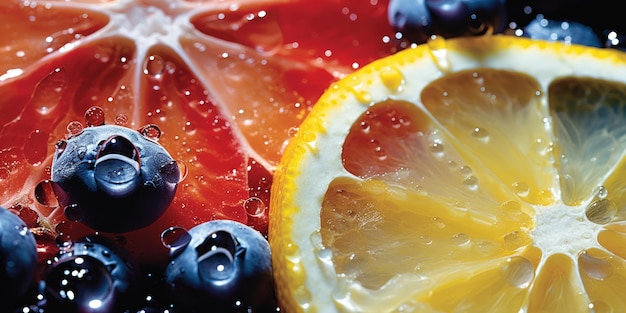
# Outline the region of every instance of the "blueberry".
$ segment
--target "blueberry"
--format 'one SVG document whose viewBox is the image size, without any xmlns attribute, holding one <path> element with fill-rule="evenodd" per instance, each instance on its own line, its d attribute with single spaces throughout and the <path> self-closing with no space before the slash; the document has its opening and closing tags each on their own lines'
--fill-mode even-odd
<svg viewBox="0 0 626 313">
<path fill-rule="evenodd" d="M 479 35 L 502 32 L 505 28 L 506 18 L 506 0 L 391 0 L 388 7 L 388 18 L 391 25 L 408 39 L 418 42 L 423 42 L 433 35 L 438 35 L 448 38 L 472 35 Z"/>
<path fill-rule="evenodd" d="M 35 238 L 22 219 L 5 208 L 0 207 L 0 303 L 6 307 L 9 302 L 15 304 L 34 283 L 37 259 L 38 258 Z"/>
<path fill-rule="evenodd" d="M 276 309 L 271 268 L 271 256 L 268 242 L 259 232 L 243 224 L 227 220 L 214 220 L 199 225 L 189 230 L 189 237 L 177 235 L 179 245 L 183 245 L 184 249 L 176 250 L 165 272 L 166 281 L 179 303 L 189 311 L 204 312 L 209 308 L 216 312 L 260 311 Z"/>
<path fill-rule="evenodd" d="M 524 36 L 529 38 L 553 41 L 562 41 L 567 43 L 587 45 L 595 47 L 601 47 L 603 46 L 598 37 L 594 32 L 592 28 L 576 22 L 560 21 L 547 19 L 542 16 L 544 15 L 538 15 L 537 18 L 530 22 L 524 29 Z"/>
<path fill-rule="evenodd" d="M 129 301 L 135 300 L 137 291 L 140 285 L 134 264 L 128 259 L 125 251 L 108 240 L 97 237 L 88 237 L 73 244 L 70 249 L 61 252 L 50 264 L 44 279 L 45 285 L 45 309 L 52 312 L 88 312 L 92 313 L 105 312 L 121 312 L 129 305 Z"/>
<path fill-rule="evenodd" d="M 66 194 L 60 198 L 65 200 L 65 213 L 69 219 L 79 221 L 96 230 L 106 232 L 125 232 L 142 228 L 151 224 L 161 216 L 173 199 L 181 175 L 177 164 L 163 147 L 153 140 L 147 138 L 137 131 L 116 125 L 103 125 L 85 128 L 80 133 L 58 143 L 52 166 L 52 181 L 58 184 Z"/>
</svg>

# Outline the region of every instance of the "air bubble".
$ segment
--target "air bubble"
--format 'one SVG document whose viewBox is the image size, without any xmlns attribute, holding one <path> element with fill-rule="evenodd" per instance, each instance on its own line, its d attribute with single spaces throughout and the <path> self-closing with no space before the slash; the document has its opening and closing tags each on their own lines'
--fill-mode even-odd
<svg viewBox="0 0 626 313">
<path fill-rule="evenodd" d="M 166 64 L 163 58 L 157 55 L 150 55 L 146 60 L 144 66 L 144 71 L 143 69 L 144 74 L 151 75 L 157 77 L 157 78 L 164 72 Z"/>
<path fill-rule="evenodd" d="M 470 175 L 472 173 L 472 169 L 468 166 L 461 166 L 459 169 L 459 173 L 463 174 L 464 175 Z"/>
<path fill-rule="evenodd" d="M 38 113 L 44 115 L 48 113 L 59 103 L 64 92 L 68 85 L 68 80 L 67 73 L 60 68 L 56 68 L 47 76 L 39 82 L 33 92 L 30 102 L 34 107 Z"/>
<path fill-rule="evenodd" d="M 159 172 L 163 179 L 168 182 L 176 184 L 181 182 L 187 177 L 188 173 L 188 167 L 184 161 L 176 160 L 172 160 L 164 164 L 159 168 Z"/>
<path fill-rule="evenodd" d="M 523 257 L 519 256 L 515 256 L 513 257 L 507 258 L 506 262 L 502 269 L 502 274 L 506 282 L 508 282 L 511 286 L 519 288 L 525 288 L 529 287 L 534 278 L 535 272 L 534 266 L 532 264 L 529 260 Z"/>
<path fill-rule="evenodd" d="M 590 251 L 584 251 L 579 254 L 578 261 L 579 266 L 581 271 L 591 278 L 597 280 L 603 280 L 607 278 L 613 274 L 614 270 L 613 265 L 609 261 L 605 259 L 595 255 L 591 255 Z"/>
<path fill-rule="evenodd" d="M 529 195 L 530 191 L 530 187 L 525 183 L 520 182 L 516 182 L 512 184 L 513 189 L 516 194 L 521 197 L 525 197 Z"/>
<path fill-rule="evenodd" d="M 477 139 L 483 142 L 488 142 L 489 140 L 489 133 L 486 129 L 479 127 L 475 127 L 472 131 L 472 136 Z"/>
<path fill-rule="evenodd" d="M 429 148 L 430 152 L 434 154 L 435 156 L 439 157 L 443 157 L 444 153 L 444 146 L 442 143 L 434 142 L 436 143 L 432 143 Z"/>
<path fill-rule="evenodd" d="M 160 138 L 161 134 L 162 134 L 160 129 L 157 125 L 153 124 L 150 124 L 143 126 L 139 131 L 143 136 L 149 139 L 156 141 Z"/>
<path fill-rule="evenodd" d="M 266 204 L 263 201 L 263 200 L 257 197 L 251 197 L 247 199 L 246 199 L 243 204 L 245 210 L 248 215 L 248 216 L 255 217 L 263 216 L 265 212 L 266 208 Z"/>
<path fill-rule="evenodd" d="M 589 311 L 591 313 L 611 313 L 614 311 L 613 310 L 610 305 L 602 301 L 593 301 L 588 305 Z"/>
<path fill-rule="evenodd" d="M 510 251 L 514 251 L 522 247 L 524 247 L 532 243 L 532 238 L 526 232 L 520 231 L 512 231 L 504 236 L 504 245 L 506 249 Z"/>
<path fill-rule="evenodd" d="M 593 194 L 597 197 L 601 199 L 603 199 L 607 197 L 608 195 L 608 190 L 606 187 L 602 186 L 599 186 L 594 189 Z"/>
<path fill-rule="evenodd" d="M 60 186 L 56 182 L 49 180 L 44 180 L 37 185 L 34 192 L 36 200 L 41 204 L 46 207 L 51 208 L 56 208 L 66 204 L 67 199 L 67 195 Z"/>
<path fill-rule="evenodd" d="M 71 221 L 77 222 L 81 221 L 84 217 L 83 213 L 79 205 L 75 203 L 69 205 L 64 208 L 64 213 L 67 218 Z"/>
<path fill-rule="evenodd" d="M 66 127 L 68 137 L 79 135 L 84 129 L 84 128 L 83 124 L 78 121 L 70 121 Z"/>
<path fill-rule="evenodd" d="M 127 115 L 122 113 L 121 113 L 117 115 L 116 116 L 114 120 L 115 124 L 121 126 L 127 125 L 129 119 Z"/>
<path fill-rule="evenodd" d="M 196 249 L 198 260 L 198 276 L 202 279 L 213 284 L 217 281 L 223 281 L 231 278 L 236 272 L 235 259 L 236 253 L 242 249 L 240 245 L 233 235 L 227 231 L 221 230 L 209 234 L 206 238 Z"/>
<path fill-rule="evenodd" d="M 161 235 L 161 244 L 169 250 L 170 259 L 178 255 L 188 246 L 191 241 L 192 237 L 187 230 L 181 227 L 170 227 L 163 231 Z"/>
<path fill-rule="evenodd" d="M 469 236 L 467 234 L 463 233 L 457 233 L 452 236 L 451 239 L 450 239 L 453 244 L 460 246 L 464 246 L 468 244 L 469 244 L 470 240 Z"/>
<path fill-rule="evenodd" d="M 615 203 L 611 200 L 605 198 L 594 201 L 587 206 L 585 213 L 588 219 L 592 222 L 598 224 L 607 224 L 613 220 L 617 213 L 617 207 Z"/>
<path fill-rule="evenodd" d="M 434 226 L 439 229 L 442 229 L 446 227 L 445 223 L 439 218 L 437 217 L 433 217 L 431 221 Z"/>
<path fill-rule="evenodd" d="M 105 116 L 104 111 L 101 107 L 95 106 L 93 106 L 86 110 L 84 117 L 85 117 L 85 122 L 88 127 L 104 125 L 105 123 Z"/>
<path fill-rule="evenodd" d="M 478 187 L 478 179 L 474 176 L 469 176 L 464 179 L 463 184 L 471 190 L 476 190 Z"/>
</svg>

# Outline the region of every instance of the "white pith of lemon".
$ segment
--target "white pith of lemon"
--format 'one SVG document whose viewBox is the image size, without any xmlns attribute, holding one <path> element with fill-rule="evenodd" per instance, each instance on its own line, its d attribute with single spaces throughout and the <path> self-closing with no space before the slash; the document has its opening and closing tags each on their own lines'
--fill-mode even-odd
<svg viewBox="0 0 626 313">
<path fill-rule="evenodd" d="M 269 239 L 271 244 L 279 299 L 286 312 L 618 312 L 626 307 L 626 302 L 619 299 L 617 286 L 626 286 L 626 248 L 625 224 L 626 186 L 615 173 L 623 172 L 626 143 L 626 92 L 626 56 L 621 52 L 502 36 L 437 40 L 374 62 L 331 86 L 321 98 L 287 148 L 274 178 Z M 399 110 L 405 110 L 430 130 L 406 140 L 409 163 L 389 157 L 378 163 L 392 170 L 360 176 L 345 167 L 344 146 L 360 116 L 388 102 Z M 479 92 L 467 93 L 467 105 L 457 97 L 447 104 L 448 93 L 463 95 L 474 80 Z M 491 107 L 471 101 L 483 99 L 481 92 L 488 92 L 494 103 Z M 596 91 L 598 102 L 580 104 L 581 109 L 569 109 L 575 101 L 592 99 Z M 402 238 L 402 231 L 410 232 L 411 239 L 390 241 L 385 238 Z M 508 93 L 525 96 L 500 101 Z M 389 145 L 400 155 L 404 146 Z M 375 166 L 355 171 L 377 171 Z M 405 107 L 399 102 L 412 104 L 415 110 Z M 415 263 L 411 261 L 410 249 L 414 249 Z M 333 237 L 333 247 L 323 241 Z M 415 205 L 417 213 L 406 209 Z"/>
</svg>

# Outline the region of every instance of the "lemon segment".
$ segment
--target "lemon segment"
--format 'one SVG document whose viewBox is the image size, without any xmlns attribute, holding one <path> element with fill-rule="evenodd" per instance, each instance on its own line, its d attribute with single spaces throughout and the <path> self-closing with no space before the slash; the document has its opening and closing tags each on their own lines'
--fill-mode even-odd
<svg viewBox="0 0 626 313">
<path fill-rule="evenodd" d="M 626 287 L 626 222 L 626 185 L 621 178 L 626 170 L 626 125 L 623 107 L 626 103 L 626 56 L 621 52 L 502 36 L 491 36 L 474 38 L 440 39 L 371 63 L 329 87 L 286 148 L 273 180 L 269 234 L 279 301 L 287 312 L 618 312 L 625 308 L 619 295 Z"/>
</svg>

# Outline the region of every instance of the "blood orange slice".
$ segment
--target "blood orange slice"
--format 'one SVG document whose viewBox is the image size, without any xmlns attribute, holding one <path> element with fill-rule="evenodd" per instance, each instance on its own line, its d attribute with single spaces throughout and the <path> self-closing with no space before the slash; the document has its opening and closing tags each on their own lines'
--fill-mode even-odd
<svg viewBox="0 0 626 313">
<path fill-rule="evenodd" d="M 386 23 L 386 1 L 329 1 L 323 4 L 312 1 L 93 1 L 6 1 L 0 4 L 0 17 L 5 21 L 0 28 L 5 35 L 0 38 L 0 140 L 0 204 L 13 209 L 43 238 L 71 239 L 93 231 L 76 222 L 68 221 L 56 203 L 36 200 L 35 187 L 50 177 L 50 166 L 55 143 L 77 127 L 88 127 L 84 113 L 94 105 L 103 108 L 105 122 L 137 129 L 149 124 L 157 125 L 161 134 L 159 141 L 187 170 L 187 176 L 180 184 L 175 199 L 163 217 L 150 227 L 125 234 L 112 234 L 143 260 L 158 260 L 164 255 L 158 234 L 169 226 L 189 227 L 211 219 L 230 219 L 246 223 L 266 233 L 272 175 L 284 147 L 319 96 L 330 83 L 377 58 L 394 53 L 393 30 Z"/>
</svg>

